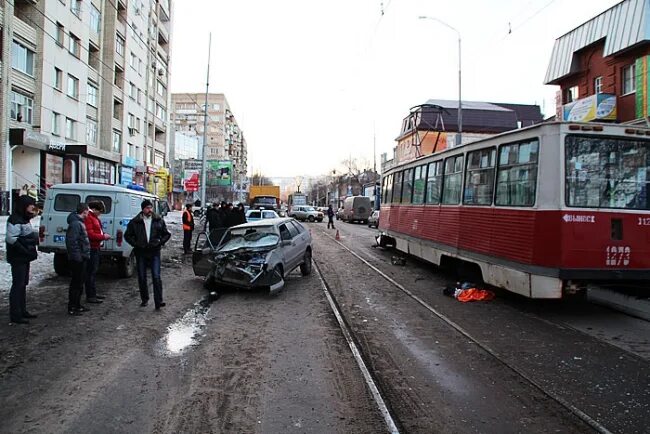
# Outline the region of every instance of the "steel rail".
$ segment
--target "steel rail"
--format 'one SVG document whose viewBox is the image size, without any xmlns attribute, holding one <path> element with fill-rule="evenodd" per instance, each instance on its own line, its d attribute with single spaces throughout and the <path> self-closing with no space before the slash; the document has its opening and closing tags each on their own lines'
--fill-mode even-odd
<svg viewBox="0 0 650 434">
<path fill-rule="evenodd" d="M 370 372 L 363 358 L 361 353 L 354 340 L 353 335 L 345 320 L 325 279 L 315 260 L 313 264 L 316 270 L 324 292 L 330 306 L 334 314 L 351 351 L 364 378 L 366 385 L 371 393 L 376 404 L 385 421 L 388 431 L 392 434 L 399 434 L 400 432 Z"/>
<path fill-rule="evenodd" d="M 474 343 L 503 365 L 512 371 L 546 396 L 559 404 L 596 431 L 602 434 L 613 434 L 606 427 L 581 410 L 574 406 L 564 399 L 551 391 L 546 389 L 540 384 L 520 369 L 510 363 L 503 358 L 494 350 L 484 343 L 475 338 L 468 332 L 459 325 L 443 314 L 431 306 L 419 297 L 389 276 L 384 273 L 365 259 L 342 243 L 325 232 L 321 230 L 323 235 L 339 245 L 408 296 L 459 333 Z"/>
</svg>

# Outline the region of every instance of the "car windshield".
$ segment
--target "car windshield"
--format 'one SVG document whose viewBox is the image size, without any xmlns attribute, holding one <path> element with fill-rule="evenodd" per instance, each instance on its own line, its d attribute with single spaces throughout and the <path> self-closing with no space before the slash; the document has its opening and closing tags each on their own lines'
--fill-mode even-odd
<svg viewBox="0 0 650 434">
<path fill-rule="evenodd" d="M 272 226 L 266 226 L 262 227 L 254 227 L 232 229 L 225 235 L 224 240 L 225 242 L 218 251 L 225 252 L 241 249 L 250 249 L 271 247 L 276 245 L 279 241 L 279 237 L 274 231 Z"/>
</svg>

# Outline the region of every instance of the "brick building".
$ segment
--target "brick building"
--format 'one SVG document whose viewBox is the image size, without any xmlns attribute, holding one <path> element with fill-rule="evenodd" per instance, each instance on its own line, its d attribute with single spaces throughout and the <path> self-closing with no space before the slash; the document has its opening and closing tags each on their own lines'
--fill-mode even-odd
<svg viewBox="0 0 650 434">
<path fill-rule="evenodd" d="M 650 52 L 650 0 L 625 0 L 560 37 L 556 40 L 544 83 L 561 86 L 556 98 L 556 117 L 563 120 L 588 121 L 644 122 L 648 115 L 648 67 Z"/>
</svg>

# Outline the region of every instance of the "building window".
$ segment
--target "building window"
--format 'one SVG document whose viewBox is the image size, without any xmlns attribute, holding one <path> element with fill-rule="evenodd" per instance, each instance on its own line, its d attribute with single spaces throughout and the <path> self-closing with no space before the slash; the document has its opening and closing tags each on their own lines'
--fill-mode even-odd
<svg viewBox="0 0 650 434">
<path fill-rule="evenodd" d="M 140 104 L 141 104 L 142 91 L 139 89 L 137 89 L 137 103 Z"/>
<path fill-rule="evenodd" d="M 59 136 L 60 134 L 59 126 L 60 120 L 60 116 L 58 113 L 52 112 L 51 133 L 54 135 Z"/>
<path fill-rule="evenodd" d="M 166 90 L 163 84 L 159 81 L 157 81 L 157 94 L 160 96 L 164 97 L 166 92 Z"/>
<path fill-rule="evenodd" d="M 127 124 L 129 129 L 135 129 L 136 127 L 135 117 L 132 113 L 128 113 L 127 118 Z"/>
<path fill-rule="evenodd" d="M 75 123 L 74 119 L 66 118 L 66 128 L 65 135 L 66 139 L 69 139 L 74 140 L 75 138 Z"/>
<path fill-rule="evenodd" d="M 33 98 L 18 92 L 12 91 L 11 107 L 11 111 L 10 113 L 11 119 L 15 120 L 19 122 L 25 122 L 31 125 L 33 116 Z"/>
<path fill-rule="evenodd" d="M 34 71 L 34 52 L 30 50 L 24 46 L 13 40 L 12 53 L 12 68 L 29 75 L 33 77 Z"/>
<path fill-rule="evenodd" d="M 113 152 L 117 153 L 121 152 L 121 143 L 122 137 L 120 132 L 116 130 L 113 130 Z"/>
<path fill-rule="evenodd" d="M 129 96 L 133 99 L 135 100 L 137 96 L 137 88 L 135 84 L 131 82 L 129 82 Z"/>
<path fill-rule="evenodd" d="M 87 118 L 86 121 L 86 143 L 95 146 L 97 145 L 97 123 L 94 119 Z"/>
<path fill-rule="evenodd" d="M 89 82 L 87 85 L 87 104 L 88 104 L 96 108 L 98 107 L 98 87 L 95 85 Z"/>
<path fill-rule="evenodd" d="M 622 94 L 624 95 L 635 92 L 635 65 L 631 64 L 623 67 L 622 72 Z"/>
<path fill-rule="evenodd" d="M 76 36 L 71 33 L 69 35 L 68 50 L 72 55 L 78 58 L 80 57 L 80 40 Z"/>
<path fill-rule="evenodd" d="M 603 77 L 601 76 L 599 76 L 594 79 L 594 92 L 595 94 L 599 94 L 602 93 L 603 81 Z"/>
<path fill-rule="evenodd" d="M 67 90 L 67 95 L 75 99 L 78 99 L 79 93 L 79 80 L 75 77 L 69 74 L 68 73 Z"/>
<path fill-rule="evenodd" d="M 54 70 L 54 75 L 53 79 L 54 83 L 54 88 L 60 91 L 62 91 L 62 70 L 59 69 L 55 67 Z"/>
<path fill-rule="evenodd" d="M 166 120 L 166 111 L 164 107 L 159 104 L 156 104 L 156 116 L 162 120 Z"/>
<path fill-rule="evenodd" d="M 136 55 L 132 52 L 130 54 L 130 62 L 129 62 L 132 69 L 137 70 L 138 64 L 138 59 Z"/>
<path fill-rule="evenodd" d="M 571 87 L 566 89 L 565 92 L 565 103 L 570 103 L 577 100 L 579 95 L 578 88 L 578 86 L 573 86 Z"/>
<path fill-rule="evenodd" d="M 57 22 L 56 25 L 57 26 L 56 33 L 56 43 L 62 47 L 64 46 L 65 36 L 65 32 L 63 24 Z"/>
<path fill-rule="evenodd" d="M 73 14 L 79 18 L 81 15 L 81 7 L 82 1 L 80 0 L 71 0 L 70 5 L 70 9 Z"/>
<path fill-rule="evenodd" d="M 122 36 L 118 35 L 116 35 L 116 51 L 119 55 L 124 56 L 125 50 L 125 40 Z"/>
<path fill-rule="evenodd" d="M 101 30 L 101 13 L 95 6 L 91 4 L 90 13 L 90 24 L 89 26 L 91 31 L 95 33 L 99 34 Z"/>
</svg>

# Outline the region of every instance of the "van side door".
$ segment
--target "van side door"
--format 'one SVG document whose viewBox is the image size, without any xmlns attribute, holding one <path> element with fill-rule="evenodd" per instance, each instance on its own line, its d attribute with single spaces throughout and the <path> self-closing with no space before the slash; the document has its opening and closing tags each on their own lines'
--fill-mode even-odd
<svg viewBox="0 0 650 434">
<path fill-rule="evenodd" d="M 86 203 L 93 201 L 100 201 L 104 203 L 105 211 L 100 217 L 103 232 L 109 234 L 113 239 L 104 241 L 101 250 L 112 250 L 114 247 L 116 233 L 115 224 L 116 226 L 115 217 L 115 211 L 116 205 L 115 194 L 111 193 L 107 193 L 97 192 L 98 193 L 86 195 L 85 202 Z"/>
</svg>

